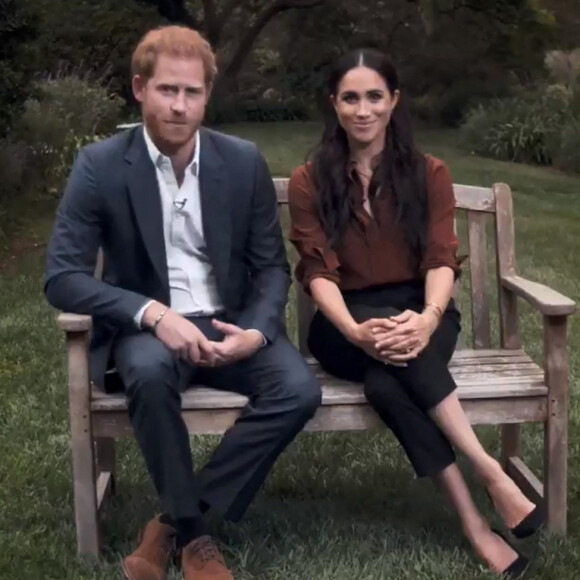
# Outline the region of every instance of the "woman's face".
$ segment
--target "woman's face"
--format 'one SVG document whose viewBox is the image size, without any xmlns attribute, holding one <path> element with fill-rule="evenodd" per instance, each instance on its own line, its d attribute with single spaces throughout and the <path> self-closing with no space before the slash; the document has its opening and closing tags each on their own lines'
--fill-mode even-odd
<svg viewBox="0 0 580 580">
<path fill-rule="evenodd" d="M 363 66 L 359 66 L 348 71 L 341 80 L 337 89 L 337 94 L 331 97 L 340 124 L 348 135 L 350 141 L 365 146 L 375 142 L 384 142 L 386 128 L 399 98 L 398 89 L 391 93 L 384 78 L 374 70 Z"/>
</svg>

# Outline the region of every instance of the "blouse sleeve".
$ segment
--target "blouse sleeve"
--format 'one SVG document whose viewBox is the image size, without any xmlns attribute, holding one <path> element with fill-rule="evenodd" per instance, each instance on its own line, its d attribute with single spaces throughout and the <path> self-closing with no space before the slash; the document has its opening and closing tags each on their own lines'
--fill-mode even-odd
<svg viewBox="0 0 580 580">
<path fill-rule="evenodd" d="M 295 272 L 296 278 L 308 293 L 310 282 L 314 279 L 320 277 L 330 280 L 338 284 L 340 280 L 339 271 L 340 264 L 336 252 L 332 250 L 318 214 L 315 202 L 315 188 L 306 166 L 302 165 L 293 172 L 290 178 L 288 188 L 288 198 L 291 224 L 289 238 L 298 251 L 299 259 Z"/>
<path fill-rule="evenodd" d="M 424 276 L 428 270 L 444 266 L 452 268 L 457 279 L 460 269 L 457 253 L 459 241 L 454 231 L 455 201 L 452 178 L 448 168 L 443 162 L 428 156 L 427 161 L 427 174 L 428 234 L 426 251 L 421 264 L 421 271 Z"/>
</svg>

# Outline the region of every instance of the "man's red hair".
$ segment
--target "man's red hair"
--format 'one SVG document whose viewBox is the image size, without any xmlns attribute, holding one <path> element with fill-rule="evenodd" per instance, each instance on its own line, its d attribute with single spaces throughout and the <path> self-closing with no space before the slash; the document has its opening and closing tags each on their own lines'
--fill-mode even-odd
<svg viewBox="0 0 580 580">
<path fill-rule="evenodd" d="M 131 64 L 132 74 L 141 76 L 147 80 L 154 76 L 157 60 L 160 54 L 181 58 L 199 58 L 203 63 L 205 74 L 205 80 L 207 87 L 212 85 L 217 73 L 216 59 L 209 43 L 196 31 L 190 28 L 183 26 L 170 25 L 161 27 L 150 31 L 141 39 L 133 54 Z"/>
</svg>

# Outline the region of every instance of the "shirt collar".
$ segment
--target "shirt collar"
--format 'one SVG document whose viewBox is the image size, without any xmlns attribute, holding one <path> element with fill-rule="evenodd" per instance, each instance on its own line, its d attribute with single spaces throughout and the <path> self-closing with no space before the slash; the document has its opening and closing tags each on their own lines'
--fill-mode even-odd
<svg viewBox="0 0 580 580">
<path fill-rule="evenodd" d="M 346 173 L 348 178 L 352 181 L 357 181 L 358 177 L 356 173 L 357 169 L 357 161 L 353 159 L 349 159 L 346 165 Z M 382 153 L 373 158 L 371 165 L 374 174 L 377 170 L 381 163 L 381 159 Z"/>
<path fill-rule="evenodd" d="M 348 178 L 352 181 L 356 181 L 355 175 L 356 169 L 356 165 L 357 167 L 356 161 L 350 159 L 347 164 L 346 169 L 346 173 Z"/>
<path fill-rule="evenodd" d="M 143 133 L 146 146 L 151 159 L 156 168 L 160 168 L 164 166 L 169 166 L 171 162 L 169 157 L 162 154 L 156 146 L 150 136 L 146 127 L 143 125 Z M 194 154 L 193 158 L 186 168 L 185 172 L 189 171 L 197 177 L 199 173 L 200 145 L 200 132 L 198 128 L 195 135 Z"/>
</svg>

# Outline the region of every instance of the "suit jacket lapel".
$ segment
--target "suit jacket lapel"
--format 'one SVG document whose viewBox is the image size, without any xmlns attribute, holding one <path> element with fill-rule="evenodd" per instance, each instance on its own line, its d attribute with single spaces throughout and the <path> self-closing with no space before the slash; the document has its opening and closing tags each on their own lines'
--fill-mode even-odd
<svg viewBox="0 0 580 580">
<path fill-rule="evenodd" d="M 229 197 L 229 186 L 224 161 L 215 147 L 210 133 L 202 128 L 200 132 L 200 171 L 199 175 L 202 218 L 204 233 L 208 254 L 214 269 L 218 290 L 223 300 L 227 294 L 229 264 L 231 248 L 231 203 Z"/>
<path fill-rule="evenodd" d="M 128 164 L 127 171 L 127 180 L 131 204 L 136 217 L 137 225 L 146 248 L 148 255 L 168 297 L 169 293 L 169 288 L 166 253 L 163 231 L 163 212 L 155 168 L 147 150 L 143 134 L 143 128 L 141 127 L 135 130 L 135 135 L 126 155 L 125 159 Z"/>
</svg>

